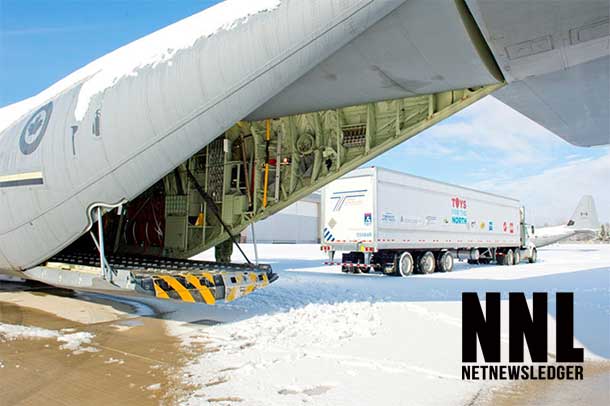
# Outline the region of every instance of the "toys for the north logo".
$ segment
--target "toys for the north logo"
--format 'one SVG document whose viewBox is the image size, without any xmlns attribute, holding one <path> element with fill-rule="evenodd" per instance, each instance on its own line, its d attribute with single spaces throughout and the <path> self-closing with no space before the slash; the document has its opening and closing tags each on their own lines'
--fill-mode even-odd
<svg viewBox="0 0 610 406">
<path fill-rule="evenodd" d="M 451 222 L 454 224 L 468 224 L 467 215 L 467 201 L 463 199 L 457 198 L 459 197 L 451 198 L 451 215 L 452 213 Z"/>
</svg>

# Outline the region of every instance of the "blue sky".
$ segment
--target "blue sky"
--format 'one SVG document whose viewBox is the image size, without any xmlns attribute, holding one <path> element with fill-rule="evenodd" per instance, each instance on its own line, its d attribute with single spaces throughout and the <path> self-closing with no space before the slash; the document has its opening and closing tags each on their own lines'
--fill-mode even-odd
<svg viewBox="0 0 610 406">
<path fill-rule="evenodd" d="M 594 194 L 602 220 L 610 220 L 610 194 L 608 186 L 610 175 L 610 156 L 608 148 L 582 148 L 571 146 L 540 126 L 517 113 L 491 96 L 374 160 L 373 164 L 448 182 L 477 187 L 517 197 L 530 207 L 535 222 L 540 224 L 566 221 L 581 194 Z M 93 60 L 125 44 L 217 3 L 211 0 L 108 0 L 104 1 L 82 0 L 0 0 L 0 107 L 33 95 Z"/>
</svg>

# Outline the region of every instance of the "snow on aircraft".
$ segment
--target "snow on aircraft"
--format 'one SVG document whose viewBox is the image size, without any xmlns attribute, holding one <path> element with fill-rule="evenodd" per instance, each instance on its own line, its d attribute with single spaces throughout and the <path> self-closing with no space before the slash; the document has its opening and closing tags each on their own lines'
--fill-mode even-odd
<svg viewBox="0 0 610 406">
<path fill-rule="evenodd" d="M 192 301 L 233 300 L 275 280 L 269 266 L 249 263 L 243 266 L 188 261 L 183 259 L 223 243 L 251 224 L 282 209 L 315 190 L 490 94 L 576 145 L 588 146 L 609 144 L 609 14 L 607 1 L 523 0 L 329 0 L 321 2 L 298 0 L 228 0 L 140 39 L 90 63 L 32 98 L 0 109 L 0 266 L 1 272 L 64 286 Z"/>
</svg>

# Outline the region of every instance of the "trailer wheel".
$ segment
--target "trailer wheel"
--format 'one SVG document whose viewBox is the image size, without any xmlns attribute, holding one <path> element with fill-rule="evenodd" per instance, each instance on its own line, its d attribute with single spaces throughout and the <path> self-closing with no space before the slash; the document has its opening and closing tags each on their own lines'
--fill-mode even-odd
<svg viewBox="0 0 610 406">
<path fill-rule="evenodd" d="M 443 272 L 451 272 L 453 268 L 454 264 L 454 260 L 453 256 L 450 252 L 446 251 L 445 251 L 441 253 L 440 254 L 437 260 L 437 267 L 438 271 Z"/>
<path fill-rule="evenodd" d="M 514 260 L 514 265 L 518 265 L 521 261 L 521 257 L 519 248 L 515 248 L 517 249 L 514 249 L 514 257 L 513 262 Z"/>
<path fill-rule="evenodd" d="M 414 263 L 412 255 L 408 252 L 403 252 L 400 257 L 398 265 L 398 269 L 400 276 L 406 277 L 412 274 L 414 267 Z"/>
<path fill-rule="evenodd" d="M 514 259 L 513 250 L 509 249 L 508 249 L 505 254 L 503 260 L 503 265 L 508 266 L 510 266 L 514 264 Z"/>
<path fill-rule="evenodd" d="M 419 269 L 420 273 L 427 274 L 433 273 L 435 271 L 436 263 L 434 255 L 432 252 L 428 251 L 419 258 Z"/>
<path fill-rule="evenodd" d="M 528 259 L 529 263 L 535 263 L 537 260 L 537 249 L 533 247 L 531 255 Z"/>
</svg>

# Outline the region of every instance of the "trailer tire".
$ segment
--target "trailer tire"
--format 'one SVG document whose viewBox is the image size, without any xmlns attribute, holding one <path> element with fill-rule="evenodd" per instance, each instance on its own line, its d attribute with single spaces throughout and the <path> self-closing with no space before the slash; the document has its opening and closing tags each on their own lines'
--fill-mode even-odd
<svg viewBox="0 0 610 406">
<path fill-rule="evenodd" d="M 510 249 L 508 249 L 505 254 L 503 258 L 503 265 L 508 266 L 510 266 L 514 264 L 514 258 L 513 251 Z"/>
<path fill-rule="evenodd" d="M 401 255 L 398 262 L 398 274 L 403 277 L 409 276 L 413 273 L 414 265 L 414 261 L 412 255 L 408 252 L 404 251 Z"/>
<path fill-rule="evenodd" d="M 454 263 L 454 259 L 452 254 L 448 251 L 444 251 L 439 254 L 437 261 L 437 270 L 440 272 L 451 272 L 453 269 Z"/>
<path fill-rule="evenodd" d="M 419 269 L 420 273 L 425 274 L 429 274 L 434 272 L 436 267 L 436 261 L 433 253 L 429 251 L 421 256 L 418 261 Z"/>
<path fill-rule="evenodd" d="M 528 259 L 529 263 L 535 263 L 537 260 L 537 249 L 533 247 L 531 255 Z"/>
<path fill-rule="evenodd" d="M 514 252 L 513 264 L 516 265 L 518 265 L 521 261 L 521 257 L 519 248 L 515 248 L 513 252 Z"/>
</svg>

